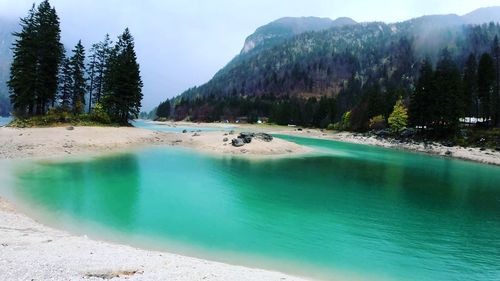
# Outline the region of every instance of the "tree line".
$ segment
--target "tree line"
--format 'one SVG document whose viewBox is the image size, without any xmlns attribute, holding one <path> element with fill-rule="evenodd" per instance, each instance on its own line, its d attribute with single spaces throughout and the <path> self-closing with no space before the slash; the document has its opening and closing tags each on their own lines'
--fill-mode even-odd
<svg viewBox="0 0 500 281">
<path fill-rule="evenodd" d="M 46 115 L 49 110 L 74 114 L 95 113 L 101 117 L 99 121 L 106 123 L 111 122 L 121 124 L 127 124 L 130 119 L 137 117 L 141 106 L 143 84 L 141 79 L 139 66 L 134 47 L 134 39 L 128 28 L 119 36 L 115 45 L 107 34 L 104 40 L 92 46 L 87 57 L 81 39 L 72 50 L 71 54 L 67 54 L 61 40 L 60 22 L 55 8 L 46 0 L 37 6 L 33 5 L 27 16 L 21 19 L 21 31 L 13 34 L 16 38 L 13 48 L 14 57 L 12 62 L 10 78 L 7 84 L 10 91 L 10 98 L 15 117 L 26 118 Z"/>
<path fill-rule="evenodd" d="M 500 25 L 492 23 L 475 26 L 463 26 L 437 31 L 429 42 L 420 40 L 419 35 L 408 23 L 398 24 L 398 31 L 394 32 L 389 25 L 375 23 L 300 35 L 279 45 L 264 50 L 253 57 L 237 58 L 216 74 L 212 80 L 204 85 L 190 89 L 179 96 L 163 102 L 156 112 L 159 117 L 180 120 L 188 118 L 193 121 L 220 121 L 243 119 L 254 122 L 264 117 L 271 122 L 284 125 L 289 124 L 324 128 L 328 127 L 362 131 L 389 126 L 391 114 L 396 112 L 399 118 L 392 118 L 393 124 L 405 123 L 428 133 L 448 134 L 456 131 L 461 122 L 477 122 L 476 126 L 485 127 L 498 126 L 498 37 Z M 429 43 L 438 42 L 438 47 Z"/>
<path fill-rule="evenodd" d="M 453 59 L 449 51 L 445 49 L 441 52 L 441 56 L 434 70 L 431 60 L 427 58 L 422 64 L 418 81 L 409 103 L 410 121 L 413 126 L 425 130 L 432 130 L 439 133 L 454 132 L 459 128 L 460 120 L 464 123 L 473 123 L 477 126 L 486 128 L 500 125 L 500 48 L 498 37 L 495 37 L 490 52 L 482 53 L 478 59 L 472 52 L 468 57 L 462 70 Z"/>
</svg>

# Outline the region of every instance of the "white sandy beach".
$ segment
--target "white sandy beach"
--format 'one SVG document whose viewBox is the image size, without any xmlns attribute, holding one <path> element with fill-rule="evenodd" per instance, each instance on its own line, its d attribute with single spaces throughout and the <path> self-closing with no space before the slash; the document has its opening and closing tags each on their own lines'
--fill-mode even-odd
<svg viewBox="0 0 500 281">
<path fill-rule="evenodd" d="M 136 249 L 129 246 L 97 241 L 47 227 L 19 212 L 8 202 L 0 197 L 0 280 L 100 280 L 105 279 L 122 280 L 304 280 L 299 278 L 276 272 L 249 268 L 204 260 L 168 253 Z M 289 142 L 276 139 L 269 143 L 256 140 L 242 148 L 235 148 L 230 145 L 230 140 L 233 136 L 226 136 L 221 132 L 199 133 L 198 137 L 190 133 L 182 134 L 153 132 L 145 129 L 131 128 L 76 127 L 70 130 L 64 127 L 56 128 L 34 128 L 26 129 L 0 128 L 0 159 L 48 159 L 65 157 L 69 155 L 94 155 L 147 145 L 180 145 L 211 153 L 218 153 L 234 155 L 242 154 L 250 156 L 274 156 L 282 154 L 304 153 L 310 150 Z M 227 137 L 229 142 L 222 142 Z"/>
<path fill-rule="evenodd" d="M 173 133 L 156 132 L 144 129 L 129 127 L 114 128 L 110 127 L 77 127 L 70 130 L 64 127 L 46 128 L 34 128 L 22 129 L 4 127 L 0 129 L 0 159 L 41 158 L 47 158 L 62 157 L 70 155 L 85 155 L 116 151 L 133 147 L 152 145 L 176 145 L 216 154 L 241 155 L 264 157 L 308 153 L 312 149 L 279 139 L 275 139 L 271 142 L 266 142 L 256 139 L 242 147 L 236 148 L 231 145 L 231 139 L 236 138 L 236 134 L 230 136 L 223 132 Z"/>
<path fill-rule="evenodd" d="M 101 280 L 105 279 L 122 280 L 269 280 L 305 280 L 299 278 L 275 272 L 244 267 L 215 262 L 168 253 L 136 249 L 129 246 L 97 241 L 47 227 L 22 214 L 18 213 L 8 202 L 0 198 L 0 280 Z"/>
</svg>

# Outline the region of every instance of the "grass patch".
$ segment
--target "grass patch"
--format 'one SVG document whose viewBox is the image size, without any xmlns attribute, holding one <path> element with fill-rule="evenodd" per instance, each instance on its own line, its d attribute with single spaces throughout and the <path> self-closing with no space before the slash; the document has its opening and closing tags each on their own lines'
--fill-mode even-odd
<svg viewBox="0 0 500 281">
<path fill-rule="evenodd" d="M 73 114 L 65 112 L 52 112 L 48 114 L 40 116 L 36 116 L 28 118 L 16 118 L 7 126 L 17 128 L 47 127 L 69 126 L 67 125 L 76 126 L 116 126 L 119 124 L 113 124 L 107 115 L 97 114 Z"/>
</svg>

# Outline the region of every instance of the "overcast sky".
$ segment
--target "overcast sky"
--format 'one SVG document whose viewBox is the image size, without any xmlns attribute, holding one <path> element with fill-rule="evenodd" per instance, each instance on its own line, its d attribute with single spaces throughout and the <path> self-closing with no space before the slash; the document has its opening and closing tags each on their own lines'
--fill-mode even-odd
<svg viewBox="0 0 500 281">
<path fill-rule="evenodd" d="M 86 46 L 101 40 L 107 32 L 114 38 L 123 31 L 125 27 L 129 27 L 136 40 L 136 46 L 144 84 L 144 109 L 149 110 L 165 99 L 179 94 L 189 87 L 205 83 L 240 51 L 247 36 L 254 32 L 256 28 L 281 17 L 290 16 L 313 16 L 335 18 L 345 16 L 350 17 L 357 21 L 377 21 L 394 22 L 429 14 L 442 14 L 455 13 L 461 15 L 480 7 L 500 6 L 500 0 L 413 0 L 409 1 L 397 0 L 380 1 L 332 0 L 249 0 L 242 1 L 226 0 L 52 0 L 51 4 L 55 6 L 60 17 L 63 41 L 67 45 L 74 45 L 81 38 Z M 18 18 L 25 15 L 34 0 L 0 0 L 0 17 Z"/>
</svg>

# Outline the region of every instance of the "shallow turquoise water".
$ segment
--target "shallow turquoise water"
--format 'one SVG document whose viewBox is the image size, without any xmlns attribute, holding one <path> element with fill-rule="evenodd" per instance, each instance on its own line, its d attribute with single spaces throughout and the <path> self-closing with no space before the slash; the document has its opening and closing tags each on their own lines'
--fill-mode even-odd
<svg viewBox="0 0 500 281">
<path fill-rule="evenodd" d="M 162 132 L 171 132 L 180 133 L 185 130 L 189 132 L 195 132 L 200 131 L 204 132 L 221 131 L 229 131 L 235 129 L 235 126 L 228 124 L 224 126 L 216 127 L 202 127 L 180 126 L 172 126 L 156 123 L 150 121 L 144 120 L 136 120 L 132 122 L 133 126 L 147 129 Z"/>
<path fill-rule="evenodd" d="M 337 276 L 339 272 L 372 279 L 419 280 L 500 280 L 500 168 L 491 166 L 365 146 L 319 140 L 283 137 L 320 150 L 315 155 L 285 159 L 252 161 L 239 158 L 209 156 L 178 148 L 154 148 L 108 157 L 64 163 L 39 162 L 18 168 L 12 195 L 35 212 L 46 213 L 61 226 L 70 228 L 75 222 L 102 227 L 113 233 L 120 233 L 133 242 L 138 237 L 151 239 L 159 250 L 174 244 L 180 249 L 187 248 L 203 257 L 209 255 L 223 261 L 234 262 L 232 253 L 238 253 L 238 263 L 247 264 L 317 277 L 319 271 L 324 278 Z"/>
<path fill-rule="evenodd" d="M 6 125 L 12 121 L 12 118 L 10 117 L 1 117 L 0 115 L 0 127 L 3 126 L 5 126 Z"/>
</svg>

